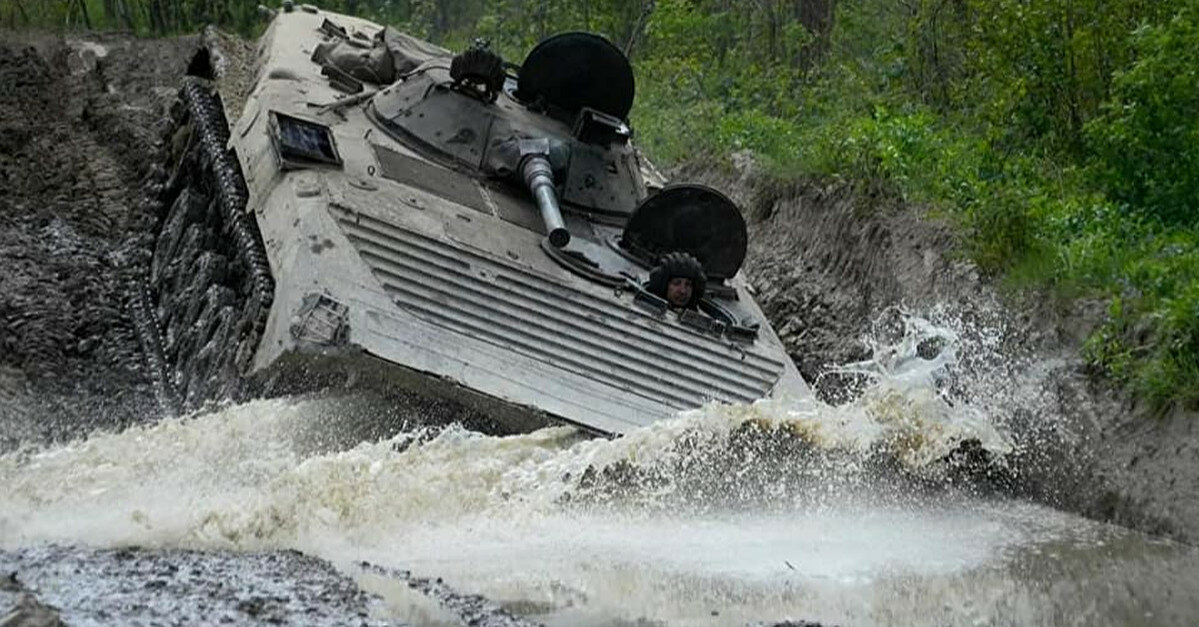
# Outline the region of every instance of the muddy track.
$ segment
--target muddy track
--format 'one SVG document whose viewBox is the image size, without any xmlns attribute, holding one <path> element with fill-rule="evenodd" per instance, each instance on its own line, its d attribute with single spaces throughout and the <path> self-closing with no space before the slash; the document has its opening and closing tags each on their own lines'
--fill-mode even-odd
<svg viewBox="0 0 1199 627">
<path fill-rule="evenodd" d="M 0 570 L 5 577 L 0 583 L 0 607 L 9 607 L 16 624 L 39 625 L 63 624 L 78 625 L 118 624 L 134 619 L 140 624 L 176 625 L 199 624 L 385 625 L 391 623 L 370 617 L 378 602 L 323 561 L 290 551 L 245 554 L 196 552 L 180 550 L 152 551 L 125 549 L 94 551 L 68 547 L 51 546 L 0 554 Z"/>
<path fill-rule="evenodd" d="M 89 38 L 89 43 L 5 33 L 0 52 L 0 174 L 0 265 L 6 269 L 0 277 L 0 451 L 20 443 L 42 443 L 77 437 L 98 428 L 114 429 L 156 417 L 157 408 L 127 307 L 128 272 L 153 223 L 146 211 L 141 185 L 148 172 L 151 148 L 194 40 L 134 41 L 117 36 Z"/>
</svg>

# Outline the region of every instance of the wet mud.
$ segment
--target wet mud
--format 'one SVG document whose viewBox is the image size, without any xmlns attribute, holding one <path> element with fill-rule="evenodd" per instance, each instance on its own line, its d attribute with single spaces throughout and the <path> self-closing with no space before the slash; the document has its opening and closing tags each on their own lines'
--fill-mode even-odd
<svg viewBox="0 0 1199 627">
<path fill-rule="evenodd" d="M 98 550 L 54 545 L 0 553 L 0 607 L 9 607 L 8 613 L 0 616 L 0 624 L 16 626 L 47 625 L 111 625 L 133 620 L 140 624 L 171 625 L 219 624 L 276 625 L 400 626 L 409 624 L 388 615 L 379 597 L 362 589 L 354 579 L 322 560 L 294 551 L 251 552 L 245 553 L 130 548 Z M 423 577 L 362 562 L 345 570 L 383 578 L 431 599 L 464 624 L 498 627 L 530 627 L 536 624 L 517 617 L 481 596 L 460 593 L 440 579 Z"/>
<path fill-rule="evenodd" d="M 49 624 L 35 622 L 53 616 L 69 625 L 111 625 L 133 620 L 141 624 L 179 625 L 200 624 L 379 625 L 396 624 L 372 617 L 378 601 L 323 561 L 294 552 L 246 553 L 219 553 L 172 550 L 115 549 L 97 551 L 79 548 L 51 546 L 0 553 L 0 571 L 8 577 L 7 589 L 0 591 L 0 598 L 21 613 L 14 624 Z"/>
<path fill-rule="evenodd" d="M 43 443 L 75 438 L 96 429 L 116 429 L 155 417 L 157 408 L 142 366 L 142 355 L 125 305 L 129 278 L 124 271 L 135 242 L 153 223 L 141 208 L 139 183 L 148 170 L 147 155 L 193 40 L 139 41 L 118 37 L 95 37 L 86 42 L 4 33 L 0 53 L 0 189 L 0 311 L 0 451 L 22 443 Z"/>
</svg>

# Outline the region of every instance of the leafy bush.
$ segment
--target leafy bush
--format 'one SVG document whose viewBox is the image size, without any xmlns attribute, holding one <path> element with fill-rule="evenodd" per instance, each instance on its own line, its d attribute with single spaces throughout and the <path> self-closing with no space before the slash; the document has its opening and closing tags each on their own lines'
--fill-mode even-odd
<svg viewBox="0 0 1199 627">
<path fill-rule="evenodd" d="M 1117 202 L 1127 204 L 1130 210 L 1154 216 L 1168 224 L 1199 225 L 1199 2 L 1193 1 L 1164 26 L 1138 28 L 1133 37 L 1138 60 L 1127 69 L 1116 73 L 1114 80 L 1114 98 L 1103 107 L 1103 114 L 1088 125 L 1088 138 L 1093 145 L 1096 181 Z"/>
<path fill-rule="evenodd" d="M 1131 222 L 1122 216 L 1097 227 L 1095 231 L 1070 243 L 1068 248 L 1075 264 L 1074 274 L 1112 294 L 1109 320 L 1086 346 L 1091 359 L 1115 377 L 1128 383 L 1144 397 L 1158 403 L 1180 401 L 1192 406 L 1199 405 L 1199 232 L 1194 229 L 1162 228 L 1157 222 Z"/>
</svg>

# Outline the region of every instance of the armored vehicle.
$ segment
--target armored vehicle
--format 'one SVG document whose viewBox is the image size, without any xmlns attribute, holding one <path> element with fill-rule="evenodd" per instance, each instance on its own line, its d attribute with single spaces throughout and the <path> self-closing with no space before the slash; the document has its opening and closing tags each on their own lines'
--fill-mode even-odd
<svg viewBox="0 0 1199 627">
<path fill-rule="evenodd" d="M 810 393 L 738 274 L 748 246 L 746 224 L 727 196 L 701 185 L 667 185 L 633 146 L 628 118 L 634 95 L 634 77 L 625 54 L 601 36 L 572 32 L 545 39 L 516 67 L 480 43 L 458 55 L 370 21 L 289 4 L 273 16 L 239 95 L 229 95 L 235 80 L 213 51 L 202 51 L 192 63 L 163 146 L 165 168 L 156 191 L 162 216 L 138 310 L 146 321 L 143 342 L 166 395 L 189 407 L 215 396 L 359 385 L 409 389 L 479 407 L 514 431 L 561 420 L 598 434 L 617 435 L 712 401 L 739 403 L 777 395 Z M 677 303 L 663 290 L 671 267 L 680 270 L 690 291 Z"/>
</svg>

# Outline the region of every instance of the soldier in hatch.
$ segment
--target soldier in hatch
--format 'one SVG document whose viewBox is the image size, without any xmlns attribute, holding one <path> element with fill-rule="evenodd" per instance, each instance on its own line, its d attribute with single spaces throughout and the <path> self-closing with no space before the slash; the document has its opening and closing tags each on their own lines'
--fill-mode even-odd
<svg viewBox="0 0 1199 627">
<path fill-rule="evenodd" d="M 695 309 L 703 296 L 706 283 L 706 277 L 702 266 L 696 258 L 687 253 L 675 252 L 664 255 L 651 273 L 645 290 L 666 300 L 672 308 L 687 309 Z"/>
</svg>

